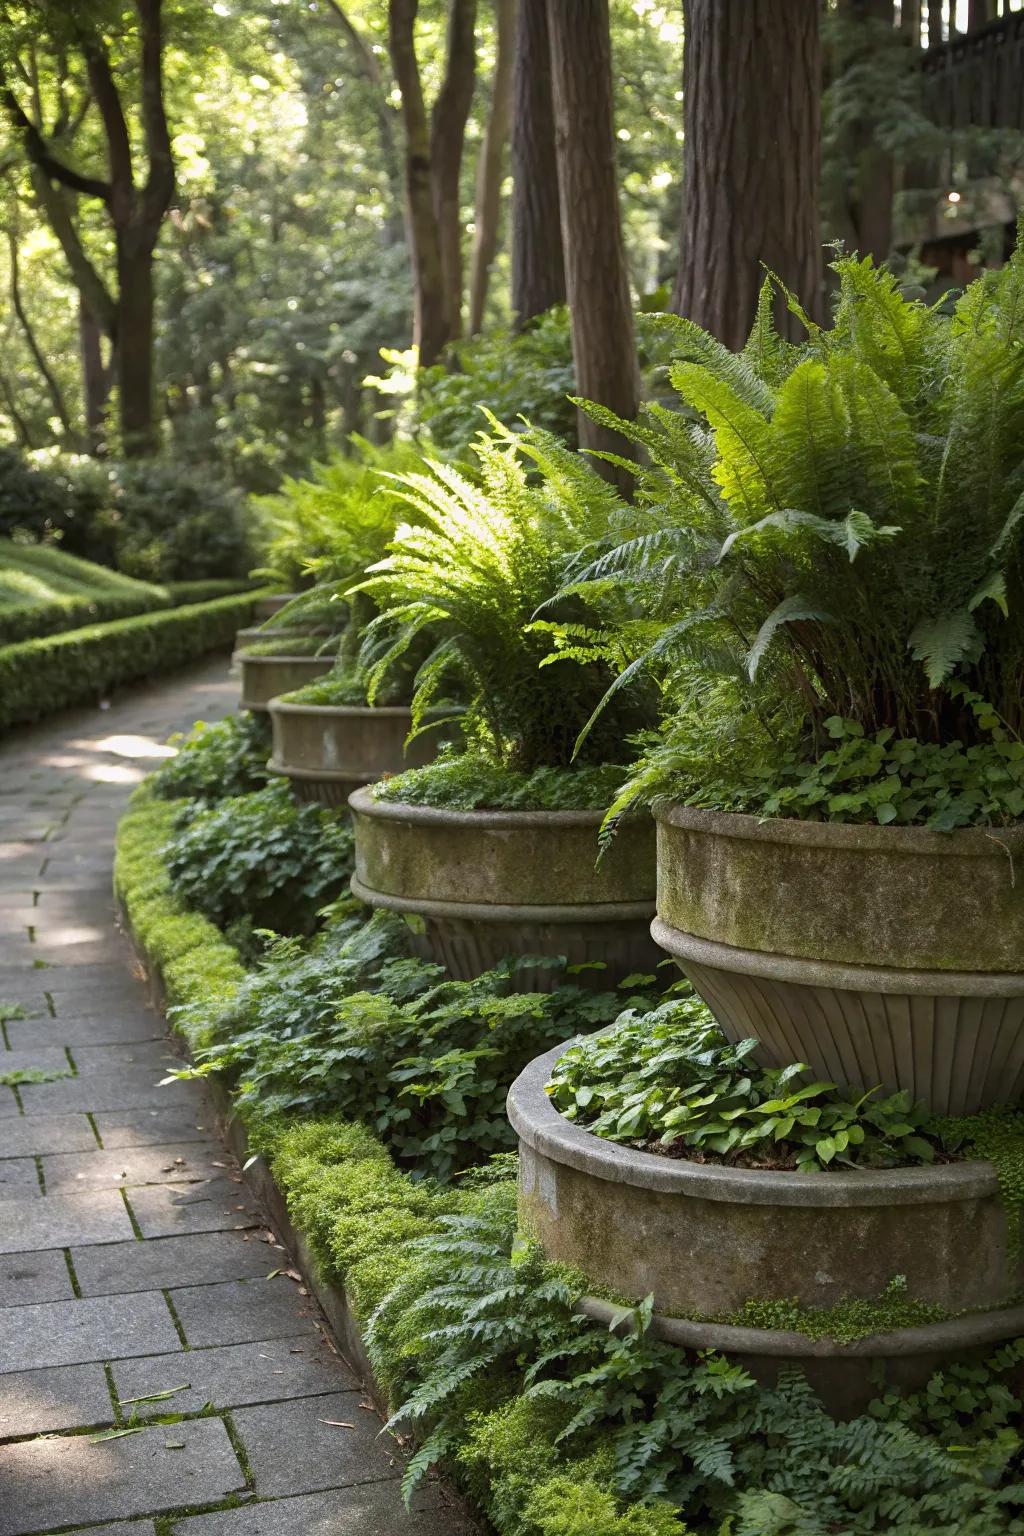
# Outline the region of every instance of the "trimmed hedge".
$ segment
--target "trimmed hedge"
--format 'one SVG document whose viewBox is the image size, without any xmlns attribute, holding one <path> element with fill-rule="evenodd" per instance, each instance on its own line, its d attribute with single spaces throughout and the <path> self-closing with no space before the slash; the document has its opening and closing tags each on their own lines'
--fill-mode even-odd
<svg viewBox="0 0 1024 1536">
<path fill-rule="evenodd" d="M 104 623 L 171 606 L 177 599 L 165 588 L 141 582 L 48 545 L 24 545 L 0 539 L 0 646 L 67 631 L 92 623 Z M 192 601 L 223 594 L 211 592 L 197 595 Z"/>
<path fill-rule="evenodd" d="M 174 606 L 211 601 L 221 597 L 244 593 L 255 593 L 257 589 L 264 590 L 260 583 L 247 579 L 212 578 L 204 580 L 172 581 L 164 584 L 163 590 L 167 592 Z"/>
<path fill-rule="evenodd" d="M 247 592 L 210 602 L 147 614 L 0 647 L 0 729 L 18 723 L 33 721 L 68 706 L 101 698 L 112 688 L 179 667 L 210 652 L 231 647 L 238 627 L 250 617 L 255 594 Z"/>
</svg>

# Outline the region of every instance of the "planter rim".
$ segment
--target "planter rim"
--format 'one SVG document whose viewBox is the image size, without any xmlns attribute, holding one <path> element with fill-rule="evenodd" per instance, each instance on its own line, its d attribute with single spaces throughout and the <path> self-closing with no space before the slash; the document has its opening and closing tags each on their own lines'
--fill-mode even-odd
<svg viewBox="0 0 1024 1536">
<path fill-rule="evenodd" d="M 512 1084 L 506 1104 L 509 1119 L 519 1138 L 542 1156 L 598 1179 L 695 1199 L 740 1204 L 829 1208 L 966 1201 L 998 1195 L 998 1176 L 989 1161 L 972 1160 L 936 1166 L 812 1173 L 734 1168 L 666 1158 L 603 1139 L 563 1118 L 544 1090 L 556 1060 L 573 1044 L 588 1037 L 576 1036 L 534 1059 Z"/>
<path fill-rule="evenodd" d="M 339 718 L 356 717 L 409 717 L 411 713 L 411 706 L 323 705 L 287 703 L 283 696 L 277 696 L 269 701 L 267 706 L 271 713 L 280 714 L 323 716 L 327 715 Z"/>
<path fill-rule="evenodd" d="M 1019 1335 L 1024 1323 L 1024 1305 L 1010 1305 L 931 1323 L 872 1334 L 845 1344 L 828 1337 L 814 1339 L 797 1331 L 754 1328 L 654 1313 L 651 1332 L 665 1341 L 687 1349 L 703 1349 L 783 1359 L 873 1359 L 949 1353 Z M 621 1308 L 593 1295 L 581 1299 L 579 1311 L 593 1320 L 609 1326 Z"/>
<path fill-rule="evenodd" d="M 989 857 L 1000 852 L 1009 857 L 1016 853 L 1024 855 L 1024 823 L 1008 827 L 967 827 L 945 832 L 923 827 L 902 827 L 765 817 L 747 813 L 724 812 L 683 805 L 677 802 L 660 801 L 653 808 L 653 815 L 663 825 L 722 837 L 779 844 L 907 855 Z"/>
<path fill-rule="evenodd" d="M 561 827 L 592 826 L 596 830 L 603 820 L 604 812 L 583 810 L 479 810 L 465 811 L 433 806 L 415 805 L 377 800 L 372 793 L 372 786 L 368 786 L 349 796 L 349 806 L 354 812 L 384 820 L 403 821 L 426 826 L 494 830 L 513 830 L 529 826 L 557 828 Z"/>
<path fill-rule="evenodd" d="M 686 961 L 706 967 L 791 984 L 844 991 L 939 997 L 995 997 L 1018 998 L 1024 993 L 1024 977 L 1015 972 L 965 972 L 889 967 L 876 967 L 812 959 L 766 950 L 751 950 L 690 934 L 655 917 L 650 928 L 655 942 L 684 967 Z"/>
</svg>

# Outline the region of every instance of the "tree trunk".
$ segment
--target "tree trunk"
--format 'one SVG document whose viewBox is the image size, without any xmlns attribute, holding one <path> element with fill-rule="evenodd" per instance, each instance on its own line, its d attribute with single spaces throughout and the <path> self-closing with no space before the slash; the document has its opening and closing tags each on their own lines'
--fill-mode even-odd
<svg viewBox="0 0 1024 1536">
<path fill-rule="evenodd" d="M 969 0 L 967 30 L 971 32 L 986 25 L 995 18 L 995 5 L 994 0 Z"/>
<path fill-rule="evenodd" d="M 566 285 L 562 241 L 546 0 L 519 0 L 513 92 L 512 305 L 519 326 L 566 300 Z"/>
<path fill-rule="evenodd" d="M 490 113 L 478 160 L 476 191 L 475 231 L 471 271 L 469 332 L 475 335 L 482 330 L 491 267 L 497 250 L 501 217 L 501 189 L 506 147 L 510 126 L 516 16 L 516 0 L 494 0 L 497 44 Z"/>
<path fill-rule="evenodd" d="M 632 307 L 618 201 L 608 0 L 547 0 L 561 219 L 576 382 L 578 393 L 630 420 L 637 414 L 639 387 Z M 597 424 L 582 412 L 578 415 L 579 446 L 633 456 L 633 448 L 620 434 Z M 627 472 L 597 460 L 602 473 L 627 489 L 633 484 Z"/>
<path fill-rule="evenodd" d="M 900 29 L 908 38 L 914 48 L 920 47 L 921 39 L 921 16 L 922 0 L 901 0 L 900 19 Z"/>
<path fill-rule="evenodd" d="M 72 437 L 70 418 L 59 382 L 47 363 L 24 305 L 21 289 L 18 238 L 14 229 L 8 229 L 10 291 L 12 307 L 22 330 L 27 346 L 41 376 L 66 440 Z"/>
<path fill-rule="evenodd" d="M 753 321 L 765 263 L 796 294 L 813 319 L 823 316 L 822 263 L 818 227 L 821 61 L 818 0 L 685 0 L 683 191 L 679 270 L 671 308 L 698 323 L 731 348 L 741 348 Z M 802 333 L 780 302 L 776 316 L 783 332 Z"/>
<path fill-rule="evenodd" d="M 122 453 L 127 457 L 140 457 L 154 452 L 157 446 L 154 414 L 153 341 L 154 303 L 153 254 L 147 243 L 119 234 L 117 244 L 117 267 L 119 298 L 117 372 Z"/>
<path fill-rule="evenodd" d="M 465 131 L 474 92 L 476 55 L 475 38 L 476 0 L 450 0 L 445 76 L 432 112 L 430 138 L 430 164 L 433 205 L 439 236 L 444 305 L 449 339 L 458 337 L 462 330 L 463 267 L 460 184 Z"/>
<path fill-rule="evenodd" d="M 943 0 L 927 0 L 928 48 L 940 45 L 943 41 Z"/>
<path fill-rule="evenodd" d="M 414 29 L 419 0 L 389 0 L 389 44 L 395 77 L 401 93 L 401 108 L 405 139 L 405 173 L 407 217 L 414 290 L 413 344 L 418 350 L 420 366 L 429 366 L 435 362 L 449 337 L 443 281 L 440 236 L 433 203 L 430 166 L 431 152 L 430 133 L 415 50 Z"/>
<path fill-rule="evenodd" d="M 111 385 L 111 370 L 104 365 L 102 353 L 102 329 L 80 293 L 78 309 L 80 350 L 86 438 L 89 453 L 95 454 L 102 450 L 105 436 L 105 413 Z"/>
</svg>

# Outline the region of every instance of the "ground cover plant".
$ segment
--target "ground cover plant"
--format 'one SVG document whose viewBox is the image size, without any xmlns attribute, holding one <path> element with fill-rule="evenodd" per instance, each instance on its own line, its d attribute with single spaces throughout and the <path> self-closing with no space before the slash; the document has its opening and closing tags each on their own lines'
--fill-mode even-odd
<svg viewBox="0 0 1024 1536">
<path fill-rule="evenodd" d="M 360 589 L 370 593 L 383 611 L 367 628 L 362 655 L 371 679 L 371 694 L 425 634 L 433 646 L 417 671 L 413 707 L 414 731 L 425 723 L 428 711 L 450 691 L 466 704 L 460 720 L 468 748 L 466 762 L 403 777 L 400 792 L 412 799 L 428 795 L 432 774 L 459 778 L 463 805 L 475 771 L 479 776 L 476 806 L 494 804 L 496 769 L 520 774 L 518 790 L 535 774 L 572 776 L 575 740 L 614 675 L 604 658 L 566 653 L 557 668 L 543 665 L 551 649 L 550 620 L 537 612 L 554 602 L 571 556 L 605 530 L 619 503 L 613 491 L 582 461 L 542 432 L 522 436 L 502 428 L 492 419 L 492 434 L 477 441 L 473 474 L 441 463 L 396 478 L 402 497 L 416 514 L 416 524 L 401 527 L 386 558 L 374 565 Z M 623 691 L 589 736 L 579 766 L 622 765 L 625 738 L 645 721 L 644 700 Z M 558 615 L 565 622 L 574 607 L 572 600 Z"/>
<path fill-rule="evenodd" d="M 730 353 L 688 321 L 667 318 L 677 353 L 670 375 L 684 407 L 682 414 L 651 406 L 640 425 L 621 427 L 648 451 L 629 538 L 612 538 L 578 565 L 572 587 L 598 604 L 601 593 L 624 581 L 662 625 L 632 630 L 633 670 L 654 666 L 668 693 L 667 725 L 650 746 L 629 794 L 671 793 L 694 804 L 782 815 L 953 826 L 1018 821 L 1024 809 L 1022 570 L 1024 443 L 1024 245 L 1004 268 L 971 284 L 950 313 L 904 296 L 891 274 L 851 255 L 838 258 L 834 328 L 823 331 L 807 320 L 808 341 L 797 348 L 772 329 L 770 279 L 756 327 L 742 355 Z"/>
<path fill-rule="evenodd" d="M 265 721 L 257 714 L 244 712 L 215 723 L 197 722 L 187 734 L 176 734 L 168 740 L 175 752 L 147 781 L 151 793 L 166 800 L 186 799 L 203 806 L 260 789 L 267 781 L 268 732 Z"/>
<path fill-rule="evenodd" d="M 177 829 L 165 848 L 168 869 L 185 899 L 197 910 L 223 927 L 241 922 L 253 929 L 271 929 L 286 935 L 312 932 L 318 911 L 345 891 L 352 869 L 352 834 L 346 820 L 314 804 L 296 805 L 285 782 L 279 780 L 251 793 L 220 799 L 215 805 L 193 807 L 179 813 Z"/>
</svg>

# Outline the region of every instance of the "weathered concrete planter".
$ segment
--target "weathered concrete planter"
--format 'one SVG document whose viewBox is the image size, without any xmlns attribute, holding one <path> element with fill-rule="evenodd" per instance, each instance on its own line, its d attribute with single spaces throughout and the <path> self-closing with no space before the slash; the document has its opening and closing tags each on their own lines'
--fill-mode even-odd
<svg viewBox="0 0 1024 1536">
<path fill-rule="evenodd" d="M 673 806 L 658 807 L 658 916 L 651 930 L 705 998 L 729 1039 L 758 1038 L 760 1061 L 774 1066 L 804 1060 L 819 1075 L 846 1085 L 908 1090 L 939 1113 L 958 1114 L 1017 1099 L 1024 1088 L 1024 828 L 959 830 L 948 834 L 915 829 L 774 820 Z"/>
<path fill-rule="evenodd" d="M 324 675 L 332 669 L 336 658 L 327 654 L 321 657 L 303 655 L 291 656 L 284 652 L 280 655 L 253 655 L 243 650 L 235 653 L 233 657 L 241 672 L 241 688 L 240 707 L 257 712 L 265 712 L 268 708 L 270 700 L 280 694 L 292 691 Z"/>
<path fill-rule="evenodd" d="M 271 618 L 279 612 L 299 594 L 295 593 L 281 593 L 279 594 L 265 594 L 256 600 L 253 607 L 253 616 L 256 621 L 261 622 Z"/>
<path fill-rule="evenodd" d="M 565 955 L 571 963 L 602 961 L 608 969 L 595 975 L 598 986 L 636 970 L 649 970 L 659 957 L 647 931 L 653 906 L 653 826 L 646 817 L 623 825 L 609 853 L 595 869 L 600 812 L 464 812 L 380 802 L 366 789 L 350 796 L 356 840 L 353 893 L 370 905 L 409 914 L 423 921 L 420 952 L 443 963 L 454 977 L 472 978 L 507 955 Z M 520 976 L 521 985 L 546 990 L 553 984 L 550 972 L 540 968 Z"/>
<path fill-rule="evenodd" d="M 544 1091 L 555 1063 L 566 1047 L 562 1044 L 532 1062 L 509 1091 L 508 1114 L 520 1140 L 520 1202 L 524 1221 L 551 1259 L 577 1267 L 597 1284 L 637 1300 L 653 1292 L 660 1334 L 690 1347 L 719 1348 L 755 1361 L 843 1361 L 843 1371 L 817 1380 L 841 1406 L 853 1406 L 868 1383 L 867 1371 L 849 1373 L 851 1361 L 908 1360 L 924 1375 L 942 1358 L 1022 1332 L 1024 1307 L 1009 1304 L 1023 1290 L 1024 1270 L 1009 1260 L 1007 1220 L 992 1165 L 978 1161 L 908 1169 L 807 1174 L 736 1169 L 666 1158 L 606 1141 L 562 1118 Z M 849 1298 L 876 1300 L 895 1275 L 905 1275 L 909 1297 L 970 1315 L 843 1344 L 794 1332 L 745 1328 L 706 1320 L 738 1311 L 747 1300 L 796 1300 L 803 1306 L 827 1307 Z"/>
<path fill-rule="evenodd" d="M 405 749 L 405 741 L 411 727 L 411 710 L 407 707 L 316 706 L 272 699 L 269 708 L 273 731 L 273 752 L 270 769 L 288 778 L 297 797 L 330 805 L 344 804 L 352 790 L 408 768 L 423 766 L 435 758 L 439 741 L 435 732 L 420 735 Z"/>
</svg>

